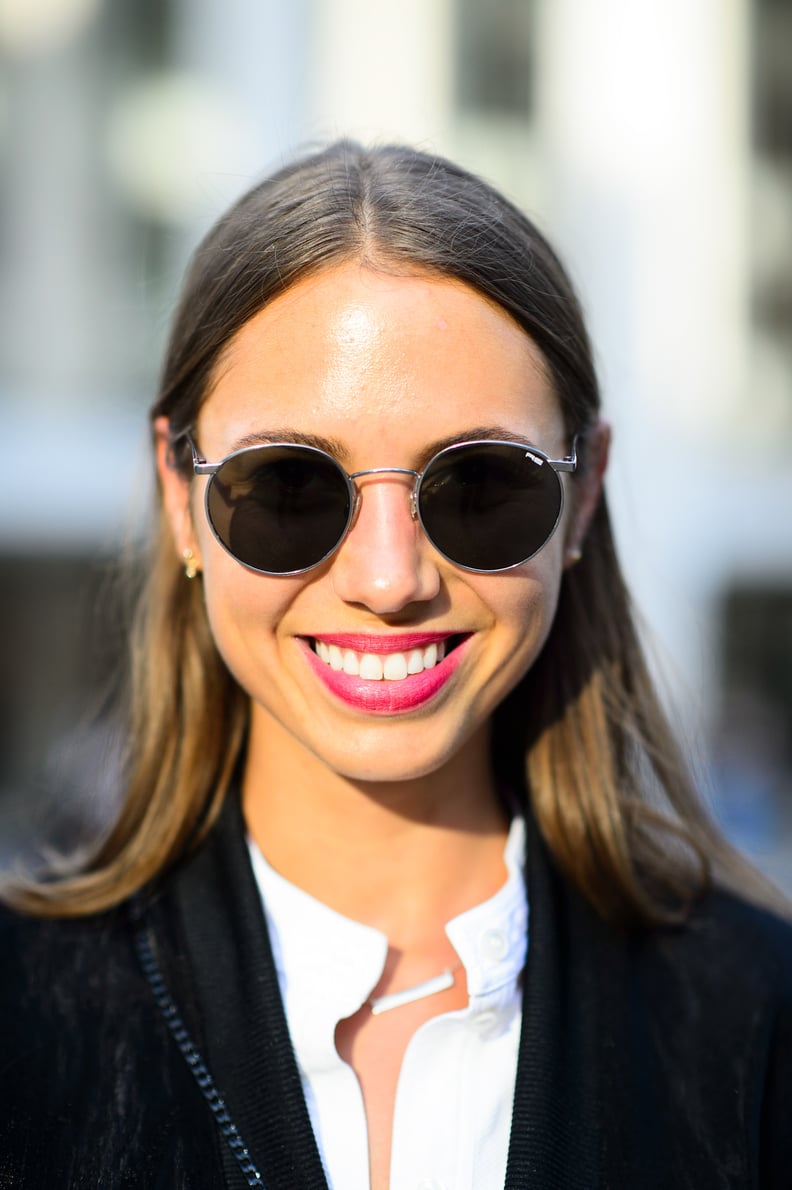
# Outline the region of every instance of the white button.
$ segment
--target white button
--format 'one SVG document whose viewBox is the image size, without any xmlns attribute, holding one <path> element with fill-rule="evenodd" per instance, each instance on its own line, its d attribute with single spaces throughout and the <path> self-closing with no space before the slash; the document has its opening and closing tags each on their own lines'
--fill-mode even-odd
<svg viewBox="0 0 792 1190">
<path fill-rule="evenodd" d="M 498 929 L 490 929 L 483 934 L 481 942 L 481 948 L 484 955 L 490 960 L 499 961 L 506 957 L 508 950 L 508 940 L 506 934 L 502 931 Z"/>
</svg>

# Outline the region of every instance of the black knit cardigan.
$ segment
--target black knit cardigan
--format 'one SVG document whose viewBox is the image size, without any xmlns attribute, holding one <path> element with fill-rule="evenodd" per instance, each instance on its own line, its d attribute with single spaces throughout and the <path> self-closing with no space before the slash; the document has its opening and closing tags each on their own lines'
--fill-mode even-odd
<svg viewBox="0 0 792 1190">
<path fill-rule="evenodd" d="M 205 844 L 145 897 L 109 913 L 75 921 L 41 921 L 0 913 L 0 1188 L 195 1190 L 264 1186 L 268 1190 L 326 1190 L 281 1002 L 267 930 L 248 856 L 238 801 L 232 796 Z M 684 928 L 621 932 L 603 923 L 558 873 L 535 828 L 529 822 L 527 868 L 531 913 L 521 1041 L 505 1190 L 789 1190 L 792 1186 L 792 927 L 731 897 L 713 893 L 698 905 Z"/>
</svg>

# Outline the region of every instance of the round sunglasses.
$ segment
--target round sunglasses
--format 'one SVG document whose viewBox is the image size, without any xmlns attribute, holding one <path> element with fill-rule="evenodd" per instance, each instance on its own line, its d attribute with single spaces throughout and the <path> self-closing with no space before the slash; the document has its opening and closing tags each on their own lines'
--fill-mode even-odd
<svg viewBox="0 0 792 1190">
<path fill-rule="evenodd" d="M 361 496 L 355 481 L 368 475 L 393 474 L 414 477 L 410 499 L 411 512 L 438 553 L 457 566 L 471 572 L 492 573 L 514 568 L 529 560 L 549 541 L 562 516 L 564 493 L 559 473 L 577 470 L 576 438 L 570 456 L 554 460 L 533 446 L 510 441 L 480 440 L 459 442 L 438 451 L 421 471 L 398 467 L 378 467 L 348 474 L 333 456 L 313 446 L 287 442 L 267 442 L 237 450 L 213 464 L 201 457 L 192 436 L 187 432 L 195 474 L 209 476 L 205 494 L 206 515 L 214 536 L 228 553 L 251 570 L 270 576 L 293 576 L 307 572 L 324 562 L 339 548 L 354 521 Z"/>
</svg>

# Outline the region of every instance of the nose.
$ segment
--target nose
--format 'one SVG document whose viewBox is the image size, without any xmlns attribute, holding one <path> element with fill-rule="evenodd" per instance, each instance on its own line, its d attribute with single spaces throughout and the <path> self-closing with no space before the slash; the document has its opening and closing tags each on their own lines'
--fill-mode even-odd
<svg viewBox="0 0 792 1190">
<path fill-rule="evenodd" d="M 425 602 L 435 597 L 440 589 L 440 575 L 433 552 L 418 522 L 411 514 L 412 479 L 409 475 L 379 474 L 357 479 L 358 505 L 353 525 L 333 560 L 330 572 L 335 593 L 345 602 L 363 605 L 379 615 L 394 614 L 414 602 Z"/>
</svg>

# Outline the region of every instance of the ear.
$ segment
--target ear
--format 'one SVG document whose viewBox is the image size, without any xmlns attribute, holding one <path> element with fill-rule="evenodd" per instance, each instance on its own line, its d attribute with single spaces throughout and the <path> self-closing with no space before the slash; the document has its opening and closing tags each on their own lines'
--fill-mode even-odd
<svg viewBox="0 0 792 1190">
<path fill-rule="evenodd" d="M 169 419 L 161 415 L 154 420 L 153 427 L 157 469 L 162 493 L 163 506 L 171 528 L 176 552 L 182 562 L 189 557 L 196 569 L 201 569 L 201 558 L 193 525 L 191 505 L 191 485 L 189 479 L 173 464 Z"/>
<path fill-rule="evenodd" d="M 564 563 L 565 568 L 574 565 L 581 557 L 585 537 L 601 496 L 604 477 L 607 466 L 611 439 L 611 428 L 606 422 L 599 420 L 587 434 L 586 451 L 586 466 L 576 483 L 575 502 L 568 527 Z"/>
</svg>

